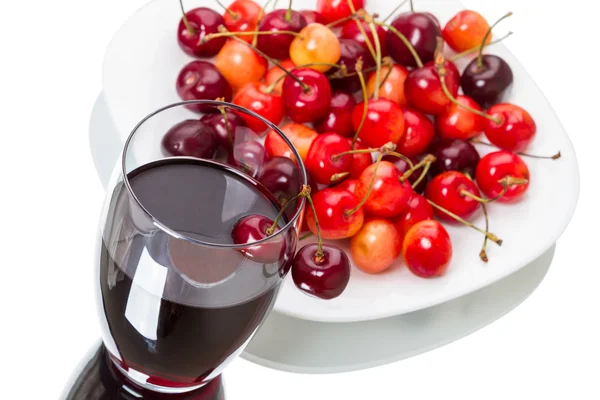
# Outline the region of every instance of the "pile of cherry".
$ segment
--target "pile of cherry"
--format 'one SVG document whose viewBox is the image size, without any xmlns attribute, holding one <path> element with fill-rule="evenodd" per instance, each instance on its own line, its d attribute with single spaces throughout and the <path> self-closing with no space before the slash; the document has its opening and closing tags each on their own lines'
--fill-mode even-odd
<svg viewBox="0 0 600 400">
<path fill-rule="evenodd" d="M 486 245 L 489 240 L 499 245 L 503 242 L 488 230 L 487 202 L 517 202 L 527 191 L 530 178 L 528 168 L 521 156 L 536 135 L 536 124 L 528 112 L 515 104 L 502 102 L 513 81 L 512 69 L 502 58 L 482 51 L 491 43 L 492 27 L 479 13 L 465 9 L 454 16 L 443 28 L 431 13 L 411 11 L 383 19 L 366 11 L 364 0 L 318 0 L 317 10 L 294 11 L 291 2 L 288 8 L 268 11 L 252 0 L 235 0 L 222 14 L 206 7 L 185 11 L 178 28 L 178 43 L 187 54 L 199 58 L 215 58 L 211 62 L 196 60 L 183 67 L 177 80 L 177 91 L 183 100 L 221 99 L 251 110 L 278 125 L 299 151 L 310 177 L 310 185 L 299 192 L 293 176 L 296 159 L 280 136 L 252 117 L 198 105 L 193 109 L 206 115 L 174 126 L 163 138 L 163 151 L 171 155 L 211 158 L 225 151 L 227 162 L 257 179 L 276 195 L 283 207 L 302 196 L 307 200 L 304 229 L 318 236 L 318 242 L 300 248 L 292 264 L 292 276 L 299 289 L 326 300 L 341 295 L 351 276 L 348 256 L 338 247 L 321 241 L 350 239 L 350 253 L 355 266 L 370 274 L 386 270 L 402 255 L 405 265 L 418 277 L 431 278 L 445 274 L 452 256 L 451 240 L 445 228 L 438 222 L 462 223 L 484 234 L 480 258 L 487 262 Z M 252 243 L 278 232 L 278 222 L 253 214 L 238 221 L 232 233 L 234 243 Z M 239 126 L 246 126 L 265 141 L 231 137 Z M 481 207 L 486 220 L 485 229 L 468 222 Z M 453 61 L 470 55 L 475 56 L 461 75 Z M 498 148 L 481 159 L 473 142 Z M 269 259 L 264 249 L 252 248 L 245 254 L 258 259 Z M 451 59 L 442 55 L 445 44 L 457 53 Z M 483 133 L 489 142 L 477 138 Z"/>
</svg>

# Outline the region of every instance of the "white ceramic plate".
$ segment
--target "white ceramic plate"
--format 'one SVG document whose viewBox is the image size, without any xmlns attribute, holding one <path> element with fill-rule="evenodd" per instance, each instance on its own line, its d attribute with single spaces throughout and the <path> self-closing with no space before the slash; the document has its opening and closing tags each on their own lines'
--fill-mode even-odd
<svg viewBox="0 0 600 400">
<path fill-rule="evenodd" d="M 499 44 L 489 51 L 502 57 L 512 66 L 515 80 L 510 100 L 526 108 L 533 116 L 538 126 L 538 134 L 529 151 L 541 154 L 553 154 L 559 149 L 563 156 L 559 161 L 528 160 L 532 181 L 527 195 L 523 201 L 512 205 L 493 204 L 489 206 L 491 230 L 505 241 L 501 248 L 491 245 L 489 249 L 490 262 L 483 265 L 478 256 L 482 237 L 467 228 L 456 226 L 447 227 L 453 242 L 454 256 L 448 272 L 444 277 L 432 280 L 423 280 L 412 275 L 399 263 L 381 275 L 366 275 L 354 267 L 351 281 L 345 293 L 336 300 L 322 301 L 305 296 L 295 288 L 291 280 L 287 280 L 274 309 L 286 315 L 309 320 L 329 322 L 347 322 L 377 319 L 410 312 L 445 302 L 484 287 L 516 271 L 531 262 L 554 244 L 567 225 L 574 211 L 579 190 L 579 174 L 573 147 L 554 112 L 533 80 L 505 47 Z M 176 41 L 176 29 L 180 16 L 177 4 L 170 0 L 154 0 L 136 13 L 116 34 L 107 51 L 104 67 L 104 90 L 105 98 L 119 136 L 124 139 L 140 119 L 157 108 L 179 100 L 174 88 L 174 81 L 181 67 L 191 59 L 180 50 Z M 435 14 L 443 24 L 463 7 L 458 0 L 419 0 L 419 7 Z M 386 16 L 396 3 L 383 0 L 370 0 L 368 9 Z M 185 5 L 190 8 L 201 5 L 218 8 L 212 0 L 189 0 Z M 313 8 L 316 0 L 295 0 L 296 9 Z M 158 153 L 158 143 L 163 132 L 156 132 L 156 138 L 147 145 Z M 474 222 L 483 227 L 481 214 Z M 490 149 L 480 148 L 482 155 Z"/>
</svg>

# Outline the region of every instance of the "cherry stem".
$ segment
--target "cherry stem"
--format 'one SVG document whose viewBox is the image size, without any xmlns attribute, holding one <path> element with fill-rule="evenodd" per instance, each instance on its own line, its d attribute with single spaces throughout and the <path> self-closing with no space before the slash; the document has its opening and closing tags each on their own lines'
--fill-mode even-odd
<svg viewBox="0 0 600 400">
<path fill-rule="evenodd" d="M 287 70 L 275 59 L 270 57 L 263 52 L 252 45 L 242 40 L 235 36 L 232 36 L 231 38 L 246 46 L 250 48 L 255 52 L 260 55 L 273 64 L 278 67 L 282 70 L 289 76 L 293 79 L 301 86 L 304 93 L 310 92 L 310 87 L 305 83 L 293 74 Z M 221 32 L 225 32 L 226 28 L 220 25 L 219 30 Z"/>
<path fill-rule="evenodd" d="M 435 61 L 435 66 L 438 73 L 439 78 L 441 87 L 444 93 L 449 100 L 454 104 L 474 114 L 484 118 L 493 122 L 498 125 L 502 124 L 502 119 L 495 118 L 481 111 L 472 108 L 461 103 L 452 95 L 448 89 L 445 79 L 447 74 L 446 68 L 444 66 L 445 61 L 444 57 L 440 51 L 436 50 L 437 54 Z M 443 39 L 438 37 L 438 43 L 443 43 Z"/>
<path fill-rule="evenodd" d="M 303 188 L 299 194 L 286 201 L 282 206 L 273 223 L 266 231 L 267 236 L 272 236 L 278 226 L 279 221 L 285 212 L 289 205 L 296 201 L 298 198 L 303 197 L 310 193 L 310 187 L 304 185 Z"/>
<path fill-rule="evenodd" d="M 406 4 L 408 0 L 404 0 L 404 1 L 394 8 L 386 18 L 382 20 L 382 22 L 386 22 L 388 20 L 393 17 L 393 16 L 400 8 Z"/>
<path fill-rule="evenodd" d="M 315 221 L 316 231 L 317 231 L 318 247 L 317 251 L 315 255 L 315 261 L 319 262 L 323 259 L 324 254 L 322 250 L 322 238 L 319 221 L 318 220 L 317 214 L 312 198 L 310 194 L 310 187 L 304 185 L 303 191 L 308 190 L 305 196 L 310 205 L 313 215 Z"/>
<path fill-rule="evenodd" d="M 486 250 L 488 241 L 488 239 L 487 234 L 484 238 L 483 244 L 479 255 L 482 261 L 486 262 L 487 263 L 488 262 L 488 258 Z M 487 207 L 485 203 L 481 203 L 481 208 L 482 208 L 485 220 L 485 231 L 489 233 L 489 218 L 487 210 Z"/>
<path fill-rule="evenodd" d="M 360 123 L 354 136 L 352 142 L 352 146 L 354 149 L 354 145 L 358 138 L 360 134 L 367 117 L 368 109 L 368 96 L 367 89 L 364 77 L 362 71 L 362 66 L 363 64 L 362 57 L 359 57 L 358 61 L 357 61 L 355 69 L 358 74 L 361 86 L 363 97 L 363 112 Z"/>
<path fill-rule="evenodd" d="M 292 6 L 293 0 L 290 0 L 289 3 L 287 11 L 285 15 L 285 20 L 289 22 L 292 18 Z"/>
<path fill-rule="evenodd" d="M 387 67 L 388 69 L 388 70 L 386 74 L 382 80 L 378 88 L 379 91 L 383 86 L 393 71 L 393 66 Z"/>
<path fill-rule="evenodd" d="M 349 16 L 345 17 L 332 22 L 326 25 L 324 25 L 328 28 L 332 28 L 338 25 L 346 22 L 351 20 L 355 18 L 354 14 Z"/>
<path fill-rule="evenodd" d="M 361 154 L 365 154 L 370 153 L 379 152 L 385 155 L 389 154 L 395 150 L 397 146 L 391 142 L 389 142 L 382 146 L 383 147 L 376 148 L 360 149 L 356 150 L 356 149 L 351 150 L 336 154 L 331 157 L 334 161 L 346 155 Z"/>
<path fill-rule="evenodd" d="M 411 12 L 414 12 L 414 5 L 413 0 L 410 0 L 410 8 Z"/>
<path fill-rule="evenodd" d="M 184 24 L 190 35 L 194 35 L 197 33 L 196 31 L 191 25 L 187 17 L 183 3 L 183 0 L 179 0 L 180 5 L 183 16 L 183 20 Z"/>
<path fill-rule="evenodd" d="M 470 49 L 457 54 L 450 58 L 450 61 L 454 62 L 461 58 L 470 54 L 478 52 L 480 50 L 480 46 L 479 45 Z M 493 45 L 498 43 L 506 39 L 511 36 L 514 32 L 508 32 L 506 35 L 496 40 L 485 45 L 486 48 Z"/>
<path fill-rule="evenodd" d="M 429 154 L 423 158 L 418 164 L 414 165 L 412 165 L 410 169 L 405 172 L 400 178 L 400 182 L 403 182 L 411 176 L 414 172 L 420 168 L 432 163 L 436 161 L 436 157 L 431 154 Z M 417 181 L 416 184 L 420 183 L 420 181 Z M 417 185 L 413 186 L 414 187 Z"/>
<path fill-rule="evenodd" d="M 405 161 L 409 166 L 409 168 L 413 168 L 414 166 L 413 162 L 407 157 L 404 155 L 394 151 L 392 151 L 387 154 L 398 158 L 399 158 Z"/>
<path fill-rule="evenodd" d="M 497 237 L 497 236 L 478 227 L 469 222 L 448 210 L 440 206 L 428 199 L 428 203 L 433 207 L 444 213 L 459 222 L 485 235 L 490 240 L 494 242 L 501 247 L 503 241 Z"/>
<path fill-rule="evenodd" d="M 374 21 L 375 24 L 385 27 L 394 34 L 401 40 L 411 53 L 414 58 L 418 68 L 423 68 L 423 63 L 420 57 L 416 51 L 414 47 L 406 37 L 394 27 L 390 25 L 383 22 L 378 21 Z"/>
<path fill-rule="evenodd" d="M 368 49 L 370 53 L 374 60 L 376 60 L 377 54 L 369 37 L 368 37 L 366 32 L 361 22 L 362 18 L 357 18 L 355 21 L 359 30 L 363 36 Z M 353 0 L 348 0 L 349 4 L 351 4 Z M 353 4 L 351 8 L 354 8 Z"/>
<path fill-rule="evenodd" d="M 426 163 L 420 176 L 419 177 L 411 186 L 414 189 L 420 184 L 427 175 L 428 171 L 429 171 L 432 164 L 433 163 L 430 162 Z"/>
<path fill-rule="evenodd" d="M 538 159 L 543 159 L 556 160 L 562 157 L 561 153 L 559 150 L 557 153 L 551 156 L 546 156 L 534 155 L 526 153 L 520 152 L 514 153 L 521 156 Z M 494 145 L 476 138 L 473 138 L 469 140 L 471 143 L 480 144 L 492 147 L 498 147 Z"/>
<path fill-rule="evenodd" d="M 379 89 L 381 82 L 381 65 L 382 61 L 381 44 L 376 29 L 375 25 L 372 21 L 370 24 L 369 22 L 369 27 L 373 36 L 373 39 L 375 43 L 376 55 L 375 62 L 376 60 L 376 83 L 375 87 Z M 373 99 L 378 100 L 379 98 L 379 90 L 375 90 L 373 94 Z"/>
<path fill-rule="evenodd" d="M 383 157 L 383 154 L 380 154 L 377 159 L 370 184 L 365 195 L 357 206 L 350 210 L 344 211 L 344 216 L 348 217 L 359 210 L 365 204 L 369 197 L 377 177 L 377 171 Z"/>
<path fill-rule="evenodd" d="M 509 17 L 514 13 L 510 12 L 509 12 L 503 16 L 498 20 L 489 28 L 484 37 L 480 46 L 479 52 L 477 60 L 477 65 L 478 69 L 482 69 L 483 67 L 483 60 L 482 62 L 483 53 L 484 47 L 485 49 L 486 42 L 491 34 L 494 27 L 498 25 L 500 22 Z"/>
<path fill-rule="evenodd" d="M 226 32 L 214 33 L 206 35 L 202 40 L 203 43 L 207 42 L 214 39 L 222 37 L 244 36 L 265 35 L 284 34 L 302 38 L 302 36 L 296 32 L 292 31 L 269 31 L 265 32 L 261 31 L 257 32 L 232 32 L 228 31 Z"/>
<path fill-rule="evenodd" d="M 301 241 L 306 239 L 314 235 L 310 232 L 302 236 L 300 236 L 298 240 Z"/>
<path fill-rule="evenodd" d="M 316 66 L 328 66 L 334 68 L 342 68 L 342 65 L 322 62 L 317 63 L 312 63 L 295 66 L 290 70 L 290 72 L 300 68 L 308 68 Z M 263 93 L 269 94 L 273 91 L 280 82 L 287 77 L 287 73 L 278 78 L 269 86 L 267 88 Z M 284 71 L 287 71 L 282 66 L 278 66 Z"/>
<path fill-rule="evenodd" d="M 493 202 L 504 196 L 511 186 L 528 184 L 529 180 L 528 179 L 515 177 L 511 176 L 506 176 L 498 181 L 503 187 L 502 191 L 498 195 L 493 198 L 487 199 L 482 198 L 464 189 L 460 191 L 460 195 L 469 197 L 478 202 L 484 204 Z"/>
<path fill-rule="evenodd" d="M 239 17 L 238 13 L 236 13 L 231 10 L 223 4 L 218 0 L 215 0 L 217 4 L 221 7 L 233 18 L 237 20 Z"/>
<path fill-rule="evenodd" d="M 265 15 L 265 11 L 267 7 L 271 2 L 273 0 L 267 0 L 262 8 L 259 13 L 257 20 L 258 21 L 256 25 L 255 32 L 254 30 L 255 35 L 253 38 L 252 42 L 252 46 L 256 48 L 258 37 L 260 23 L 264 17 Z"/>
<path fill-rule="evenodd" d="M 348 77 L 356 76 L 359 74 L 356 72 L 348 73 L 347 70 L 343 71 L 339 70 L 333 74 L 329 75 L 328 79 L 342 79 Z M 393 60 L 389 57 L 384 57 L 382 61 L 382 65 L 391 68 L 393 65 Z M 368 68 L 362 70 L 363 73 L 368 73 L 376 70 L 376 66 Z M 343 63 L 341 67 L 346 67 Z"/>
</svg>

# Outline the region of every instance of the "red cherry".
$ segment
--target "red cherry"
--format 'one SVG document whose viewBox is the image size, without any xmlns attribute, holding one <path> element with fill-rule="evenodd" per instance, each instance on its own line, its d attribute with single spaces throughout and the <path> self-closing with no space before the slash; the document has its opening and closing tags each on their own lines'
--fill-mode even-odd
<svg viewBox="0 0 600 400">
<path fill-rule="evenodd" d="M 219 52 L 226 42 L 226 38 L 219 38 L 203 43 L 202 39 L 207 35 L 213 33 L 218 33 L 219 26 L 224 25 L 224 20 L 222 16 L 210 8 L 201 7 L 190 10 L 185 13 L 191 32 L 186 25 L 184 18 L 182 18 L 179 24 L 177 37 L 180 46 L 184 52 L 191 56 L 209 58 L 214 56 Z"/>
<path fill-rule="evenodd" d="M 449 234 L 446 230 L 439 222 L 432 220 L 426 220 L 418 223 L 409 230 L 405 237 L 402 251 L 405 264 L 412 273 L 423 278 L 431 278 L 440 276 L 445 274 L 452 257 L 452 246 Z"/>
<path fill-rule="evenodd" d="M 360 139 L 366 146 L 373 147 L 381 147 L 389 142 L 396 144 L 400 142 L 404 134 L 404 125 L 405 123 L 402 110 L 396 103 L 386 99 L 370 99 L 367 104 L 367 116 L 359 135 Z M 353 126 L 355 131 L 357 131 L 363 117 L 364 107 L 361 102 L 355 106 L 352 117 Z"/>
<path fill-rule="evenodd" d="M 298 12 L 305 18 L 307 24 L 316 23 L 324 24 L 325 23 L 322 16 L 319 12 L 311 10 L 302 10 Z"/>
<path fill-rule="evenodd" d="M 340 183 L 335 186 L 336 189 L 340 189 L 348 191 L 354 194 L 358 180 L 356 179 L 346 179 Z"/>
<path fill-rule="evenodd" d="M 436 117 L 436 124 L 439 136 L 444 139 L 456 139 L 467 140 L 481 134 L 486 123 L 484 118 L 456 104 L 452 103 L 447 109 Z M 472 99 L 464 95 L 456 96 L 456 99 L 459 103 L 469 107 L 478 111 L 482 111 L 481 107 Z"/>
<path fill-rule="evenodd" d="M 293 10 L 283 9 L 279 9 L 267 13 L 262 19 L 259 25 L 259 31 L 264 32 L 289 31 L 299 33 L 307 24 L 306 19 L 299 13 Z M 276 34 L 258 35 L 257 44 L 257 48 L 272 58 L 280 60 L 289 58 L 289 52 L 290 46 L 295 36 L 288 34 Z"/>
<path fill-rule="evenodd" d="M 299 68 L 290 72 L 304 84 L 301 84 L 290 76 L 287 76 L 284 81 L 282 94 L 285 106 L 289 117 L 295 122 L 303 123 L 316 121 L 325 117 L 328 112 L 331 99 L 331 87 L 327 78 L 323 73 L 309 68 Z"/>
<path fill-rule="evenodd" d="M 233 32 L 254 32 L 257 27 L 261 13 L 263 10 L 261 6 L 252 0 L 234 0 L 229 6 L 223 16 L 224 20 L 224 24 L 228 31 Z M 239 38 L 249 43 L 253 41 L 253 36 L 241 35 Z"/>
<path fill-rule="evenodd" d="M 396 30 L 404 35 L 412 45 L 424 64 L 433 60 L 434 54 L 437 44 L 437 38 L 443 35 L 437 22 L 429 15 L 422 13 L 411 12 L 399 15 L 391 24 Z M 417 62 L 403 41 L 390 30 L 387 31 L 387 47 L 393 59 L 401 65 L 406 66 L 417 67 Z"/>
<path fill-rule="evenodd" d="M 393 222 L 403 240 L 407 233 L 415 224 L 424 220 L 431 220 L 434 216 L 433 208 L 432 207 L 423 196 L 415 193 L 412 196 L 405 211 Z"/>
<path fill-rule="evenodd" d="M 316 9 L 321 15 L 325 24 L 330 23 L 349 16 L 351 15 L 351 10 L 348 4 L 348 0 L 318 0 L 317 3 Z M 356 11 L 365 7 L 365 0 L 352 0 L 352 3 Z"/>
<path fill-rule="evenodd" d="M 235 244 L 250 244 L 269 237 L 268 229 L 273 226 L 274 221 L 262 215 L 253 214 L 241 218 L 234 226 L 232 232 L 232 239 Z M 282 259 L 287 247 L 285 237 L 281 235 L 279 235 L 262 244 L 249 247 L 241 250 L 242 253 L 253 260 L 260 263 L 275 263 Z M 273 231 L 277 232 L 280 228 L 277 228 Z"/>
<path fill-rule="evenodd" d="M 346 190 L 335 188 L 327 188 L 320 191 L 313 196 L 313 200 L 323 239 L 342 239 L 352 237 L 361 229 L 364 219 L 364 212 L 361 207 L 351 214 L 349 212 L 359 205 L 360 199 L 355 195 Z M 305 214 L 307 224 L 313 234 L 317 235 L 315 219 L 309 206 Z"/>
<path fill-rule="evenodd" d="M 340 134 L 342 136 L 349 137 L 353 136 L 354 132 L 352 124 L 352 113 L 356 103 L 353 96 L 343 91 L 335 90 L 332 92 L 328 114 L 321 120 L 315 123 L 315 128 L 319 133 L 332 132 Z"/>
<path fill-rule="evenodd" d="M 275 93 L 266 93 L 267 87 L 264 83 L 253 82 L 249 83 L 238 91 L 233 100 L 233 103 L 255 112 L 276 125 L 280 123 L 284 116 L 285 112 L 282 97 Z M 258 133 L 264 132 L 267 128 L 266 124 L 254 117 L 243 112 L 241 115 L 249 128 Z"/>
<path fill-rule="evenodd" d="M 345 23 L 342 28 L 340 35 L 340 38 L 345 39 L 349 39 L 359 44 L 367 51 L 369 51 L 365 37 L 362 33 L 358 25 L 359 23 L 364 30 L 367 38 L 373 47 L 375 48 L 374 41 L 374 37 L 369 24 L 363 20 L 352 20 Z M 386 37 L 387 31 L 382 26 L 378 25 L 376 27 L 376 32 L 380 41 L 382 57 L 388 56 Z M 372 58 L 370 51 L 368 55 Z"/>
<path fill-rule="evenodd" d="M 416 110 L 405 107 L 404 106 L 402 109 L 405 122 L 404 133 L 403 137 L 399 143 L 397 149 L 398 152 L 410 158 L 418 156 L 424 153 L 429 148 L 435 137 L 435 129 L 433 124 L 427 116 Z"/>
<path fill-rule="evenodd" d="M 186 101 L 193 100 L 213 100 L 219 98 L 223 98 L 225 102 L 230 102 L 232 98 L 232 89 L 228 82 L 214 65 L 208 62 L 202 61 L 192 61 L 183 67 L 178 76 L 176 83 L 176 90 L 181 99 Z M 201 113 L 216 113 L 220 111 L 217 108 L 211 105 L 190 104 L 187 107 L 193 111 Z"/>
<path fill-rule="evenodd" d="M 434 61 L 424 65 L 424 67 L 413 70 L 408 76 L 405 82 L 405 94 L 409 103 L 422 112 L 435 115 L 442 113 L 452 103 L 443 91 L 440 83 L 440 79 Z M 445 78 L 445 82 L 450 93 L 456 98 L 458 92 L 460 75 L 455 65 L 450 61 L 446 60 L 444 64 L 447 74 Z"/>
<path fill-rule="evenodd" d="M 335 133 L 325 133 L 320 135 L 312 142 L 305 161 L 305 165 L 306 169 L 317 183 L 324 184 L 330 184 L 333 175 L 350 171 L 353 159 L 352 155 L 338 155 L 352 150 L 352 149 L 347 139 Z"/>
<path fill-rule="evenodd" d="M 308 294 L 322 299 L 329 300 L 337 297 L 341 295 L 347 286 L 350 279 L 350 262 L 346 254 L 338 247 L 331 245 L 323 245 L 321 249 L 323 255 L 318 255 L 318 245 L 313 243 L 306 245 L 299 250 L 294 259 L 291 271 L 293 280 L 296 286 L 302 291 Z"/>
<path fill-rule="evenodd" d="M 503 192 L 503 186 L 501 182 L 504 178 L 511 177 L 525 179 L 529 182 L 530 176 L 528 168 L 524 161 L 516 154 L 502 150 L 496 152 L 490 153 L 482 158 L 477 167 L 476 172 L 476 181 L 482 192 L 489 198 L 495 198 Z M 503 202 L 512 202 L 521 198 L 528 189 L 529 183 L 509 186 L 507 191 L 497 200 Z"/>
<path fill-rule="evenodd" d="M 355 265 L 364 272 L 372 274 L 380 273 L 389 268 L 401 253 L 402 243 L 402 239 L 399 234 L 393 223 L 385 219 L 375 218 L 364 223 L 362 229 L 351 239 L 350 246 L 351 255 Z"/>
<path fill-rule="evenodd" d="M 495 105 L 488 109 L 487 114 L 501 121 L 502 122 L 498 124 L 487 119 L 484 129 L 485 135 L 491 143 L 502 149 L 516 152 L 520 152 L 524 151 L 534 138 L 537 130 L 535 122 L 529 113 L 524 109 L 516 105 L 508 103 L 503 103 Z"/>
<path fill-rule="evenodd" d="M 353 178 L 358 179 L 366 168 L 373 164 L 373 158 L 372 153 L 360 153 L 352 155 L 352 166 L 350 170 L 350 177 Z M 367 147 L 363 145 L 361 141 L 357 140 L 354 144 L 353 150 L 360 150 L 367 149 Z M 352 145 L 352 140 L 348 138 L 348 142 Z"/>
<path fill-rule="evenodd" d="M 366 201 L 363 206 L 368 213 L 380 217 L 389 218 L 398 216 L 405 210 L 412 195 L 413 191 L 408 182 L 400 182 L 400 175 L 398 170 L 392 163 L 385 161 L 380 161 L 378 168 L 377 164 L 373 164 L 366 168 L 358 179 L 358 183 L 355 192 L 357 197 L 363 199 L 367 194 L 369 187 L 371 187 L 371 191 Z M 376 167 L 377 169 L 375 179 L 372 186 L 373 177 Z"/>
<path fill-rule="evenodd" d="M 209 159 L 213 157 L 219 144 L 217 134 L 214 128 L 205 122 L 197 120 L 185 120 L 173 126 L 164 136 L 161 143 L 163 152 L 167 155 L 176 156 L 182 156 L 202 158 L 207 158 Z"/>
<path fill-rule="evenodd" d="M 480 192 L 474 182 L 458 171 L 448 171 L 434 177 L 428 184 L 425 193 L 426 198 L 449 211 L 466 220 L 467 220 L 476 212 L 480 205 L 478 201 L 462 193 L 466 191 L 480 198 Z M 434 212 L 439 219 L 450 222 L 457 222 L 453 218 L 441 211 L 436 209 Z"/>
</svg>

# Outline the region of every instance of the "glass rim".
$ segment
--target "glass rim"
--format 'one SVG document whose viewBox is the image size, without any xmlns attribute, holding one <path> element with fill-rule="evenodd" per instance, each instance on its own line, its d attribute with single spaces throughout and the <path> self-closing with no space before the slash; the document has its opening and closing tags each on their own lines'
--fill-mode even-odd
<svg viewBox="0 0 600 400">
<path fill-rule="evenodd" d="M 300 203 L 293 217 L 280 229 L 271 235 L 263 239 L 251 243 L 241 244 L 223 244 L 206 242 L 189 236 L 172 229 L 157 219 L 145 208 L 136 195 L 130 184 L 126 166 L 128 150 L 133 139 L 140 128 L 149 120 L 155 116 L 163 112 L 173 108 L 197 104 L 212 105 L 216 107 L 223 106 L 246 114 L 258 119 L 279 135 L 291 149 L 301 174 L 302 185 L 308 185 L 307 173 L 299 153 L 291 141 L 281 130 L 278 126 L 256 113 L 243 107 L 227 102 L 215 100 L 190 100 L 173 103 L 158 109 L 141 119 L 133 129 L 125 142 L 121 156 L 121 172 L 123 176 L 123 181 L 130 195 L 143 212 L 146 214 L 155 226 L 169 235 L 177 239 L 184 240 L 199 245 L 207 247 L 229 249 L 246 249 L 249 245 L 254 246 L 261 244 L 267 243 L 293 228 L 293 224 L 299 219 L 304 209 L 306 201 L 305 197 L 300 197 Z M 248 177 L 250 180 L 255 178 Z"/>
</svg>

